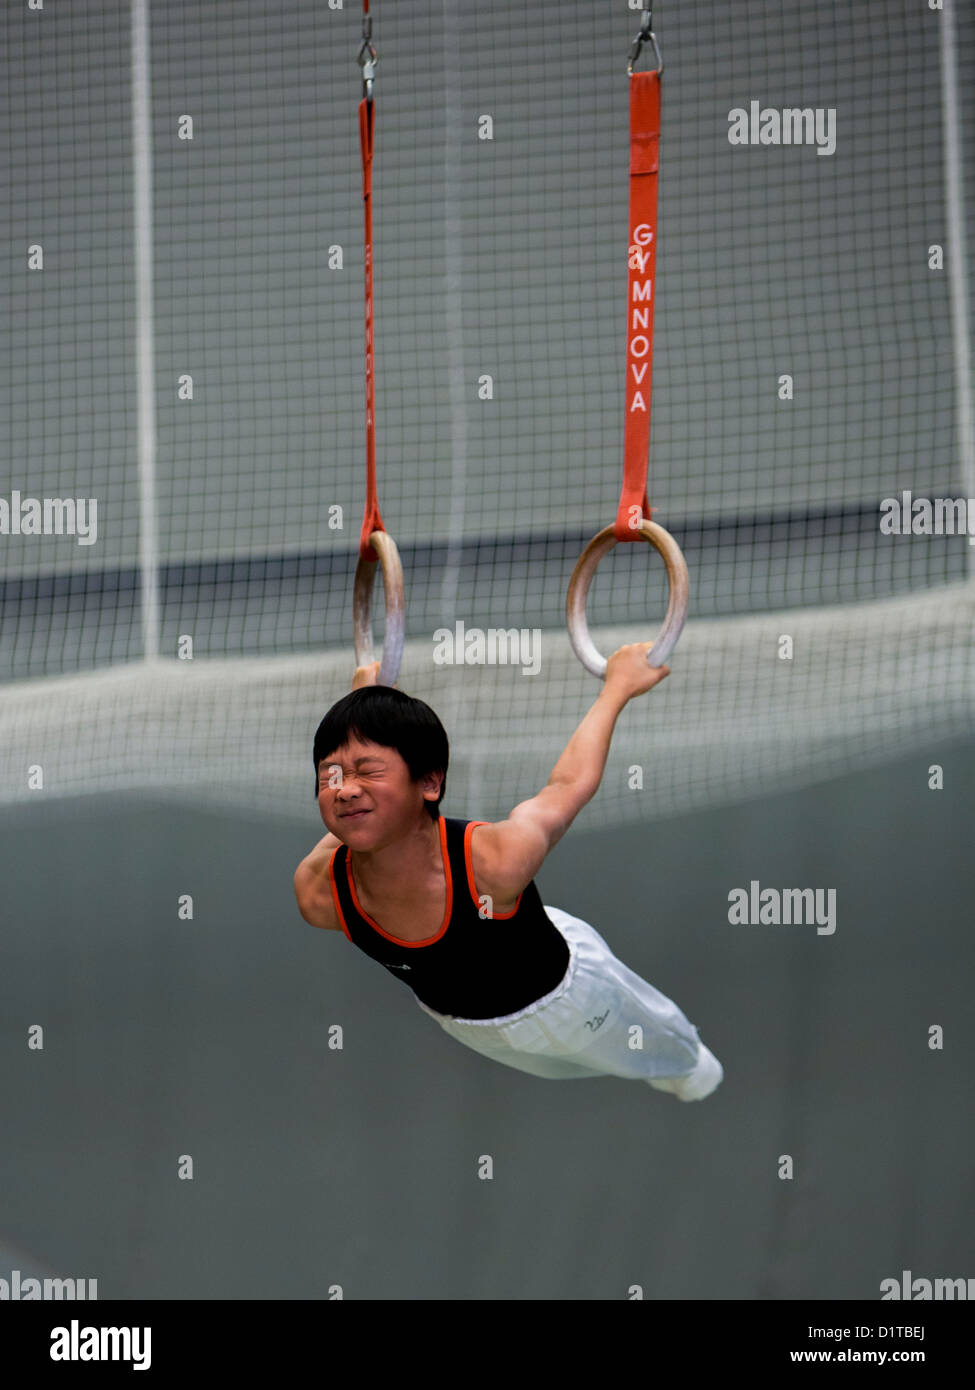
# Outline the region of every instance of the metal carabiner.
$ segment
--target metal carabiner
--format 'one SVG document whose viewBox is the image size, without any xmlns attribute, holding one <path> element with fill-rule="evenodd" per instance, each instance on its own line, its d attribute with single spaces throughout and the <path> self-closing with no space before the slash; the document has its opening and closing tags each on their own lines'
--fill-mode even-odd
<svg viewBox="0 0 975 1390">
<path fill-rule="evenodd" d="M 643 9 L 641 17 L 641 27 L 632 44 L 627 65 L 627 72 L 629 76 L 633 76 L 633 66 L 639 57 L 644 44 L 649 41 L 653 49 L 657 63 L 656 71 L 658 76 L 662 75 L 664 66 L 656 39 L 652 29 L 652 0 L 643 0 Z"/>
<path fill-rule="evenodd" d="M 378 55 L 371 42 L 372 28 L 372 15 L 367 13 L 363 17 L 363 41 L 358 54 L 357 61 L 362 69 L 363 97 L 371 102 L 373 95 L 373 82 L 375 75 L 375 69 L 378 62 Z"/>
</svg>

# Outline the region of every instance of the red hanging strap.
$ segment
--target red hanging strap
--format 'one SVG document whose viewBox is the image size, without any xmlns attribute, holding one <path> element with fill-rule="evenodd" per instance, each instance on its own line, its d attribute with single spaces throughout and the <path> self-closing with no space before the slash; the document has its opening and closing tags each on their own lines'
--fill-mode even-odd
<svg viewBox="0 0 975 1390">
<path fill-rule="evenodd" d="M 632 73 L 630 77 L 630 160 L 627 331 L 623 482 L 613 534 L 618 542 L 640 540 L 639 520 L 653 518 L 646 491 L 648 474 L 657 226 L 657 196 L 660 117 L 660 72 Z"/>
<path fill-rule="evenodd" d="M 359 556 L 371 563 L 380 558 L 368 542 L 373 531 L 385 531 L 378 504 L 376 473 L 373 279 L 372 224 L 372 166 L 374 142 L 374 101 L 371 94 L 371 79 L 376 55 L 371 46 L 371 20 L 364 19 L 364 40 L 359 62 L 363 64 L 364 90 L 368 79 L 370 94 L 361 100 L 359 106 L 359 119 L 365 228 L 365 279 L 366 453 L 367 468 L 365 508 L 359 543 Z M 364 16 L 368 16 L 368 0 L 364 0 Z"/>
</svg>

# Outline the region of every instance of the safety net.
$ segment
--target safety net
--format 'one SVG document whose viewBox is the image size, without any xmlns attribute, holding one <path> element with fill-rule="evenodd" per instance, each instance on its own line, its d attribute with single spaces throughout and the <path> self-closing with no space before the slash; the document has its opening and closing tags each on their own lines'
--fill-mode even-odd
<svg viewBox="0 0 975 1390">
<path fill-rule="evenodd" d="M 81 6 L 4 10 L 4 298 L 0 380 L 6 465 L 0 495 L 0 805 L 124 790 L 220 805 L 253 815 L 313 816 L 312 735 L 324 711 L 351 686 L 353 588 L 365 496 L 361 4 L 300 0 L 286 8 L 136 0 L 130 7 L 92 1 Z M 959 5 L 658 5 L 653 21 L 662 61 L 648 501 L 687 559 L 691 603 L 666 682 L 622 711 L 601 788 L 582 816 L 599 825 L 654 818 L 804 784 L 903 754 L 934 763 L 942 742 L 975 730 L 975 496 L 965 154 L 975 148 L 975 11 Z M 372 167 L 376 468 L 382 518 L 402 557 L 406 602 L 401 688 L 436 708 L 452 742 L 446 812 L 496 819 L 539 789 L 601 685 L 572 654 L 564 619 L 567 582 L 583 545 L 617 516 L 623 460 L 628 298 L 629 59 L 641 5 L 372 1 L 375 129 Z M 588 598 L 589 629 L 600 652 L 655 637 L 668 602 L 667 572 L 654 549 L 620 544 L 601 562 Z M 377 580 L 375 628 L 381 642 L 383 591 Z"/>
</svg>

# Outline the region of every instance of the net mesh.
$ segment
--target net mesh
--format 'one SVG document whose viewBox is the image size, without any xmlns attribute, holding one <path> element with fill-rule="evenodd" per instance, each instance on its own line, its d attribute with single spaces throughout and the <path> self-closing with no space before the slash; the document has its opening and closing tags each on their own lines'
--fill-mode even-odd
<svg viewBox="0 0 975 1390">
<path fill-rule="evenodd" d="M 138 406 L 134 105 L 129 11 L 92 0 L 82 6 L 4 10 L 5 314 L 0 330 L 0 389 L 6 498 L 96 498 L 98 536 L 0 534 L 0 803 L 28 800 L 40 766 L 47 796 L 140 787 L 282 814 L 311 814 L 310 746 L 314 727 L 351 678 L 351 588 L 364 488 L 362 234 L 357 118 L 360 10 L 302 0 L 273 15 L 260 0 L 224 6 L 157 0 L 148 5 L 151 93 L 155 547 L 147 565 Z M 972 308 L 951 291 L 945 121 L 975 149 L 975 13 L 953 11 L 959 104 L 946 110 L 940 14 L 905 3 L 792 7 L 785 13 L 751 1 L 661 8 L 656 25 L 665 60 L 649 495 L 656 517 L 683 545 L 691 575 L 691 616 L 663 687 L 623 711 L 599 798 L 583 813 L 608 823 L 698 807 L 836 773 L 972 729 L 972 550 L 965 536 L 881 535 L 878 510 L 884 497 L 963 497 L 970 482 L 959 422 L 958 328 Z M 639 18 L 630 8 L 564 0 L 556 17 L 518 3 L 376 3 L 375 275 L 379 497 L 407 574 L 407 646 L 400 686 L 440 711 L 453 743 L 447 808 L 494 818 L 540 787 L 598 687 L 572 657 L 564 631 L 565 586 L 582 544 L 615 516 L 622 459 L 628 100 L 624 61 Z M 622 545 L 602 564 L 589 599 L 590 624 L 601 650 L 652 637 L 667 602 L 662 566 L 646 545 Z M 541 667 L 435 665 L 434 632 L 455 625 L 540 632 Z M 729 144 L 729 111 L 767 107 L 835 111 L 835 147 Z M 159 578 L 159 660 L 143 662 L 142 602 L 149 570 Z"/>
<path fill-rule="evenodd" d="M 838 776 L 896 754 L 916 755 L 921 772 L 937 761 L 946 739 L 974 733 L 975 642 L 959 640 L 960 631 L 975 632 L 975 586 L 964 583 L 939 591 L 847 607 L 839 624 L 830 610 L 812 609 L 691 623 L 681 638 L 679 667 L 650 695 L 627 705 L 620 716 L 599 793 L 576 818 L 580 826 L 645 821 Z M 8 691 L 0 707 L 0 772 L 9 797 L 25 802 L 43 793 L 67 798 L 101 790 L 146 792 L 228 809 L 245 816 L 298 816 L 313 807 L 312 734 L 327 706 L 349 688 L 350 657 L 344 652 L 287 658 L 138 663 L 124 669 L 25 683 Z M 452 742 L 444 812 L 498 819 L 539 789 L 597 688 L 560 633 L 540 633 L 537 676 L 511 663 L 433 668 L 427 644 L 407 644 L 399 686 L 436 708 Z M 619 628 L 594 630 L 598 646 L 608 652 L 631 636 Z M 791 641 L 792 659 L 783 659 L 784 637 Z M 36 787 L 38 765 L 44 770 L 43 789 Z"/>
</svg>

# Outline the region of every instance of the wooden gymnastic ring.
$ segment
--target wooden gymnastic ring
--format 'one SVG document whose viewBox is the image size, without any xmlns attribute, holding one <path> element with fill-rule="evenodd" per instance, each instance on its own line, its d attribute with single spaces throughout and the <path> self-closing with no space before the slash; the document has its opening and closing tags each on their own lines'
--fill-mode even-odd
<svg viewBox="0 0 975 1390">
<path fill-rule="evenodd" d="M 599 562 L 617 543 L 613 526 L 608 526 L 598 533 L 588 544 L 577 562 L 569 583 L 566 604 L 566 614 L 570 641 L 576 655 L 590 673 L 600 678 L 605 678 L 607 659 L 600 654 L 589 634 L 586 616 L 586 604 L 589 588 Z M 657 549 L 666 563 L 669 581 L 669 604 L 662 628 L 646 657 L 650 666 L 656 668 L 666 663 L 678 640 L 686 620 L 689 598 L 689 580 L 686 562 L 678 543 L 663 527 L 653 521 L 644 519 L 639 526 L 639 534 Z"/>
<path fill-rule="evenodd" d="M 403 571 L 397 547 L 392 537 L 384 531 L 372 531 L 368 543 L 379 555 L 382 568 L 385 599 L 385 625 L 382 657 L 376 684 L 393 686 L 398 678 L 403 652 L 405 629 L 405 605 Z M 371 602 L 377 562 L 365 560 L 360 554 L 355 574 L 353 596 L 355 660 L 357 668 L 375 662 L 371 617 Z"/>
</svg>

